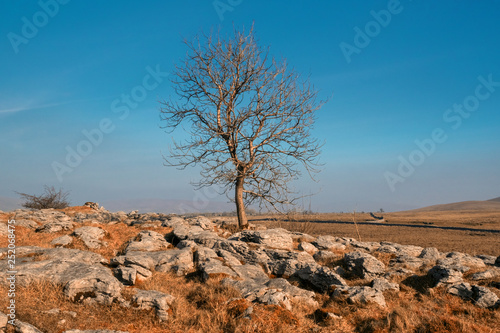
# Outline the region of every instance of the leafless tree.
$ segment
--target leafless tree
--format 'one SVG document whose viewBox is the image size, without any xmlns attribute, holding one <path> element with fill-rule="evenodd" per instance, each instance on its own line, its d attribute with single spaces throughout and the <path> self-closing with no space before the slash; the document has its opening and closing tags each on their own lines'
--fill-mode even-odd
<svg viewBox="0 0 500 333">
<path fill-rule="evenodd" d="M 69 203 L 67 199 L 69 192 L 64 192 L 60 188 L 57 192 L 54 187 L 44 186 L 44 194 L 38 195 L 30 195 L 30 194 L 15 192 L 18 194 L 26 201 L 22 205 L 23 207 L 31 209 L 48 209 L 46 208 L 62 209 L 68 207 Z"/>
<path fill-rule="evenodd" d="M 309 135 L 315 120 L 315 112 L 324 102 L 317 102 L 317 94 L 308 81 L 301 81 L 297 73 L 288 69 L 285 61 L 279 62 L 269 56 L 269 51 L 258 46 L 252 29 L 249 33 L 235 31 L 233 36 L 222 39 L 219 34 L 198 36 L 192 41 L 184 41 L 190 50 L 181 66 L 176 66 L 172 81 L 178 99 L 161 102 L 160 115 L 167 133 L 171 133 L 180 125 L 189 124 L 189 138 L 181 142 L 172 142 L 169 155 L 164 156 L 165 165 L 183 168 L 200 164 L 202 179 L 194 185 L 198 188 L 217 185 L 227 193 L 234 190 L 234 199 L 240 228 L 246 228 L 248 224 L 244 206 L 257 202 L 262 207 L 279 209 L 296 201 L 291 197 L 294 193 L 288 186 L 290 181 L 301 176 L 300 163 L 310 175 L 317 171 L 317 158 L 320 152 L 318 141 Z"/>
</svg>

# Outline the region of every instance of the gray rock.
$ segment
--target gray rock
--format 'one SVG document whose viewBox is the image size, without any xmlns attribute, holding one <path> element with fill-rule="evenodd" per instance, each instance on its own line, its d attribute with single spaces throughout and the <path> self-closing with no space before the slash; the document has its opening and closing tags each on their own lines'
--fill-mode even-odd
<svg viewBox="0 0 500 333">
<path fill-rule="evenodd" d="M 314 254 L 314 253 L 318 252 L 318 250 L 315 246 L 308 242 L 301 242 L 300 244 L 299 242 L 298 248 L 299 250 L 307 252 L 310 254 Z"/>
<path fill-rule="evenodd" d="M 479 258 L 474 257 L 467 254 L 462 253 L 458 252 L 451 252 L 443 259 L 438 260 L 438 264 L 450 266 L 450 265 L 459 266 L 465 266 L 469 268 L 482 268 L 486 267 L 483 261 Z"/>
<path fill-rule="evenodd" d="M 380 261 L 374 257 L 372 255 L 360 252 L 353 252 L 345 254 L 344 259 L 348 271 L 362 278 L 374 278 L 380 276 L 385 273 L 385 265 Z"/>
<path fill-rule="evenodd" d="M 473 297 L 474 293 L 470 284 L 465 282 L 460 282 L 462 283 L 457 283 L 452 285 L 447 288 L 447 292 L 453 295 L 461 297 L 463 299 L 469 300 L 473 300 Z"/>
<path fill-rule="evenodd" d="M 244 280 L 252 279 L 257 280 L 264 280 L 268 279 L 268 278 L 267 274 L 263 271 L 262 267 L 258 266 L 259 265 L 243 264 L 245 265 L 241 265 L 231 266 L 232 270 L 238 275 L 238 277 Z"/>
<path fill-rule="evenodd" d="M 269 272 L 277 276 L 289 277 L 295 274 L 302 269 L 308 265 L 311 264 L 315 266 L 317 265 L 314 259 L 311 255 L 306 252 L 292 252 L 281 250 L 271 250 L 265 249 L 264 251 L 268 257 L 267 265 Z"/>
<path fill-rule="evenodd" d="M 478 258 L 482 260 L 486 265 L 489 265 L 494 266 L 495 264 L 496 257 L 495 256 L 485 255 L 477 255 L 476 258 Z"/>
<path fill-rule="evenodd" d="M 69 221 L 61 221 L 58 220 L 44 224 L 36 229 L 37 232 L 48 233 L 56 233 L 62 231 L 72 230 L 73 229 L 75 224 L 73 222 Z"/>
<path fill-rule="evenodd" d="M 325 250 L 321 250 L 315 253 L 314 252 L 313 258 L 318 262 L 324 263 L 326 262 L 330 262 L 337 259 L 340 256 L 330 251 Z"/>
<path fill-rule="evenodd" d="M 451 266 L 436 265 L 428 271 L 428 275 L 432 277 L 434 281 L 436 286 L 442 284 L 456 284 L 462 282 L 463 273 L 458 269 Z"/>
<path fill-rule="evenodd" d="M 240 266 L 242 265 L 241 261 L 239 260 L 233 255 L 229 252 L 225 250 L 220 249 L 218 250 L 217 251 L 217 255 L 219 255 L 222 259 L 223 257 L 224 262 L 231 267 Z"/>
<path fill-rule="evenodd" d="M 500 256 L 498 256 L 495 261 L 495 266 L 500 267 Z"/>
<path fill-rule="evenodd" d="M 222 261 L 215 259 L 210 260 L 199 264 L 199 270 L 202 274 L 203 281 L 206 281 L 211 278 L 218 277 L 235 277 L 238 275 L 229 267 L 224 265 Z"/>
<path fill-rule="evenodd" d="M 43 280 L 53 282 L 62 285 L 64 293 L 72 300 L 79 300 L 87 298 L 94 298 L 98 303 L 111 304 L 114 300 L 121 301 L 121 290 L 123 286 L 113 275 L 110 269 L 109 269 L 100 264 L 106 261 L 103 257 L 91 252 L 60 248 L 47 249 L 39 248 L 31 248 L 25 252 L 31 256 L 25 258 L 16 265 L 17 275 L 17 280 L 20 285 L 25 285 L 35 281 Z M 0 262 L 0 281 L 5 281 L 5 276 L 7 269 L 7 262 Z"/>
<path fill-rule="evenodd" d="M 347 285 L 344 279 L 332 270 L 326 267 L 321 266 L 316 264 L 309 264 L 304 267 L 298 271 L 295 275 L 301 279 L 309 283 L 321 292 L 325 292 L 330 290 L 332 286 L 345 286 Z"/>
<path fill-rule="evenodd" d="M 16 226 L 21 226 L 30 229 L 35 229 L 39 227 L 38 223 L 35 222 L 35 221 L 28 219 L 16 219 Z"/>
<path fill-rule="evenodd" d="M 423 266 L 424 262 L 424 259 L 419 258 L 415 257 L 404 254 L 403 255 L 399 255 L 395 258 L 391 259 L 389 265 L 392 267 L 399 267 L 408 268 L 414 270 L 418 269 Z"/>
<path fill-rule="evenodd" d="M 73 238 L 69 235 L 63 235 L 65 236 L 58 237 L 51 241 L 51 244 L 57 246 L 65 246 L 69 245 L 73 242 Z"/>
<path fill-rule="evenodd" d="M 337 242 L 338 238 L 332 236 L 324 235 L 323 236 L 319 236 L 312 244 L 320 250 L 338 250 L 343 251 L 347 247 L 343 244 L 339 242 Z"/>
<path fill-rule="evenodd" d="M 429 248 L 424 248 L 421 252 L 418 257 L 429 261 L 436 261 L 441 258 L 442 258 L 442 254 L 434 247 L 427 247 Z"/>
<path fill-rule="evenodd" d="M 182 249 L 175 249 L 163 251 L 150 252 L 140 251 L 130 251 L 123 255 L 111 259 L 111 264 L 117 266 L 119 265 L 136 268 L 137 272 L 141 275 L 146 278 L 150 276 L 152 271 L 167 272 L 171 271 L 176 273 L 178 275 L 184 275 L 194 268 L 192 248 L 184 248 Z"/>
<path fill-rule="evenodd" d="M 387 242 L 381 242 L 381 246 L 377 249 L 378 252 L 389 253 L 391 253 L 397 255 L 404 255 L 416 257 L 420 255 L 423 250 L 423 248 L 418 246 L 408 245 L 403 245 L 395 243 Z"/>
<path fill-rule="evenodd" d="M 263 245 L 269 248 L 287 250 L 291 251 L 293 247 L 293 240 L 286 229 L 277 228 L 279 229 L 272 229 L 259 231 L 247 230 L 241 232 L 236 234 L 229 238 L 229 240 L 235 240 L 254 243 Z"/>
<path fill-rule="evenodd" d="M 494 268 L 492 269 L 491 269 L 481 272 L 474 273 L 471 277 L 471 280 L 477 281 L 480 280 L 492 279 L 497 277 L 500 276 L 500 269 Z"/>
<path fill-rule="evenodd" d="M 19 320 L 16 319 L 15 321 L 16 333 L 42 333 L 42 331 L 41 331 L 34 326 L 25 322 L 23 322 Z"/>
<path fill-rule="evenodd" d="M 263 293 L 257 295 L 256 300 L 259 303 L 270 305 L 278 305 L 283 307 L 289 310 L 293 310 L 288 295 L 284 292 L 280 290 L 276 289 L 263 289 Z"/>
<path fill-rule="evenodd" d="M 106 243 L 100 240 L 107 234 L 104 230 L 98 227 L 85 226 L 75 229 L 73 233 L 76 237 L 80 238 L 89 249 L 97 249 L 104 245 L 108 245 Z"/>
<path fill-rule="evenodd" d="M 215 224 L 208 218 L 203 216 L 199 216 L 188 220 L 189 225 L 193 226 L 197 226 L 203 229 L 204 230 L 208 230 L 213 231 L 215 226 Z"/>
<path fill-rule="evenodd" d="M 335 289 L 331 296 L 334 299 L 345 299 L 351 303 L 358 304 L 375 303 L 382 307 L 386 307 L 386 303 L 382 291 L 377 290 L 370 287 L 362 286 L 354 286 L 352 287 L 346 286 L 342 287 L 339 287 Z"/>
<path fill-rule="evenodd" d="M 482 308 L 492 308 L 497 307 L 500 303 L 498 296 L 490 290 L 488 288 L 480 286 L 472 286 L 472 289 L 474 293 L 474 300 L 476 305 Z"/>
<path fill-rule="evenodd" d="M 132 298 L 132 303 L 136 305 L 140 309 L 148 310 L 150 309 L 154 309 L 157 316 L 160 320 L 164 321 L 168 320 L 169 316 L 169 310 L 171 306 L 175 299 L 173 296 L 158 291 L 148 290 L 135 289 L 136 293 Z"/>
<path fill-rule="evenodd" d="M 376 251 L 381 246 L 379 242 L 365 242 L 353 241 L 349 244 L 354 248 L 357 248 L 370 252 Z"/>
<path fill-rule="evenodd" d="M 489 289 L 485 287 L 474 285 L 471 286 L 469 283 L 458 283 L 449 287 L 447 290 L 448 293 L 458 296 L 465 300 L 473 301 L 478 307 L 485 308 L 492 308 L 497 307 L 500 303 L 498 296 Z"/>
<path fill-rule="evenodd" d="M 269 288 L 282 291 L 285 293 L 290 300 L 295 301 L 299 303 L 308 305 L 314 307 L 318 307 L 319 303 L 314 299 L 316 293 L 291 285 L 287 280 L 280 278 L 272 279 L 265 283 L 265 287 Z"/>
<path fill-rule="evenodd" d="M 115 276 L 124 284 L 127 285 L 133 285 L 136 283 L 137 273 L 137 269 L 134 267 L 132 267 L 121 266 L 114 269 Z"/>
<path fill-rule="evenodd" d="M 167 249 L 169 245 L 164 236 L 157 232 L 149 230 L 144 230 L 139 232 L 135 238 L 126 246 L 125 252 L 132 251 L 157 251 Z"/>
<path fill-rule="evenodd" d="M 166 219 L 162 224 L 163 227 L 173 227 L 171 228 L 181 225 L 187 225 L 187 221 L 183 218 L 178 216 L 171 216 L 173 217 L 169 217 L 167 221 Z"/>
<path fill-rule="evenodd" d="M 371 286 L 374 289 L 380 291 L 389 291 L 387 290 L 395 291 L 399 291 L 400 289 L 399 284 L 395 283 L 391 283 L 385 279 L 377 278 L 372 281 Z"/>
</svg>

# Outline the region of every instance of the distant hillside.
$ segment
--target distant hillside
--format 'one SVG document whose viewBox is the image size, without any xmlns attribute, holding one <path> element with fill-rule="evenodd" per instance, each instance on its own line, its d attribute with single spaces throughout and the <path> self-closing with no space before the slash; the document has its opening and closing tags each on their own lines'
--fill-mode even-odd
<svg viewBox="0 0 500 333">
<path fill-rule="evenodd" d="M 500 211 L 500 197 L 485 201 L 466 201 L 454 203 L 435 205 L 430 206 L 417 209 L 411 211 L 415 212 L 434 211 L 446 211 L 469 210 Z"/>
</svg>

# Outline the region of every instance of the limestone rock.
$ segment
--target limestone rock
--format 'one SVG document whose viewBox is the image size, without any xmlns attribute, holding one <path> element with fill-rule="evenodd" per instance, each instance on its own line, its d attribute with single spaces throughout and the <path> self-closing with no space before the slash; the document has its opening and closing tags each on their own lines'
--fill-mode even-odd
<svg viewBox="0 0 500 333">
<path fill-rule="evenodd" d="M 132 251 L 157 251 L 168 248 L 169 244 L 166 240 L 164 236 L 157 232 L 149 230 L 144 230 L 139 232 L 135 238 L 126 246 L 125 252 Z"/>
<path fill-rule="evenodd" d="M 418 257 L 429 261 L 436 261 L 442 257 L 441 253 L 434 247 L 427 247 L 422 250 Z"/>
<path fill-rule="evenodd" d="M 387 290 L 395 291 L 399 291 L 400 289 L 399 285 L 396 283 L 392 283 L 386 280 L 386 279 L 377 278 L 372 281 L 371 286 L 374 289 L 380 291 L 389 291 Z"/>
<path fill-rule="evenodd" d="M 140 309 L 148 310 L 150 309 L 154 309 L 157 316 L 160 320 L 164 321 L 168 320 L 169 316 L 170 307 L 175 299 L 172 295 L 166 294 L 162 292 L 151 290 L 147 290 L 135 289 L 136 293 L 132 298 L 132 303 L 136 305 Z"/>
<path fill-rule="evenodd" d="M 498 296 L 490 290 L 488 288 L 480 286 L 473 286 L 472 289 L 474 293 L 474 300 L 476 305 L 483 308 L 490 308 L 499 307 L 500 303 Z"/>
<path fill-rule="evenodd" d="M 313 243 L 314 246 L 320 250 L 341 250 L 339 251 L 345 250 L 346 246 L 344 244 L 337 242 L 337 238 L 336 237 L 325 235 L 327 236 L 322 235 L 324 236 L 319 236 Z"/>
<path fill-rule="evenodd" d="M 380 261 L 371 255 L 361 252 L 352 252 L 348 253 L 344 256 L 344 260 L 348 271 L 362 278 L 374 278 L 380 276 L 385 273 L 385 265 Z"/>
<path fill-rule="evenodd" d="M 73 233 L 76 237 L 80 238 L 89 249 L 97 249 L 104 245 L 108 245 L 106 243 L 100 240 L 107 234 L 104 230 L 98 227 L 85 226 L 75 229 Z"/>
<path fill-rule="evenodd" d="M 277 228 L 279 229 L 272 229 L 260 231 L 246 230 L 232 236 L 228 240 L 236 240 L 264 245 L 270 248 L 277 249 L 282 249 L 291 251 L 293 247 L 293 240 L 286 229 Z"/>
<path fill-rule="evenodd" d="M 331 296 L 334 299 L 345 299 L 351 303 L 358 304 L 375 303 L 382 307 L 386 307 L 385 299 L 381 291 L 374 289 L 370 287 L 362 286 L 354 286 L 352 287 L 346 286 L 342 287 L 339 287 L 335 289 Z"/>
<path fill-rule="evenodd" d="M 307 252 L 310 254 L 314 254 L 314 253 L 318 252 L 318 250 L 315 246 L 308 242 L 301 242 L 300 244 L 299 242 L 298 248 L 299 250 Z"/>
<path fill-rule="evenodd" d="M 16 333 L 42 333 L 42 331 L 41 331 L 34 326 L 25 322 L 23 322 L 19 320 L 16 319 L 15 321 Z"/>
<path fill-rule="evenodd" d="M 428 275 L 433 278 L 436 285 L 445 284 L 454 284 L 462 282 L 463 273 L 460 270 L 453 267 L 441 265 L 437 265 L 428 270 Z"/>
<path fill-rule="evenodd" d="M 36 231 L 38 232 L 49 233 L 54 233 L 62 231 L 72 230 L 74 227 L 74 223 L 70 221 L 61 221 L 58 220 L 44 224 L 41 226 L 37 227 Z"/>
<path fill-rule="evenodd" d="M 58 237 L 51 241 L 51 244 L 57 246 L 65 246 L 69 245 L 73 242 L 73 238 L 72 237 L 68 235 L 63 235 L 65 236 Z"/>
<path fill-rule="evenodd" d="M 494 268 L 492 269 L 491 269 L 481 272 L 474 273 L 471 277 L 471 280 L 477 281 L 480 280 L 492 279 L 500 276 L 500 269 Z"/>
</svg>

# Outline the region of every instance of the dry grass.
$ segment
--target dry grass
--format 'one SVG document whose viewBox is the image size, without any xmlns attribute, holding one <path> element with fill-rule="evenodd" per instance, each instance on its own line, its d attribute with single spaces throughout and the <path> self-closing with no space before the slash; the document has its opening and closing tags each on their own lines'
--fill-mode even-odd
<svg viewBox="0 0 500 333">
<path fill-rule="evenodd" d="M 137 332 L 319 332 L 498 332 L 499 310 L 488 310 L 479 308 L 454 296 L 448 295 L 441 289 L 429 291 L 424 277 L 402 281 L 400 292 L 385 292 L 388 307 L 384 309 L 372 304 L 362 306 L 349 304 L 343 301 L 332 301 L 325 295 L 317 296 L 322 308 L 317 311 L 303 304 L 295 303 L 292 312 L 278 306 L 269 306 L 258 304 L 252 304 L 239 298 L 238 292 L 228 287 L 221 286 L 220 281 L 213 279 L 204 284 L 195 277 L 189 279 L 165 273 L 155 273 L 152 278 L 136 287 L 143 289 L 163 291 L 176 297 L 168 322 L 159 322 L 152 311 L 142 311 L 124 308 L 117 305 L 109 306 L 74 303 L 64 297 L 61 287 L 45 282 L 34 283 L 26 287 L 19 287 L 17 294 L 17 314 L 19 319 L 35 324 L 44 332 L 58 333 L 68 329 L 105 329 Z M 249 306 L 253 306 L 252 321 L 241 317 Z M 123 294 L 128 300 L 134 293 L 133 288 L 127 287 Z M 325 316 L 328 311 L 342 318 L 328 320 Z M 7 300 L 4 296 L 0 301 L 0 306 L 5 308 Z M 55 308 L 60 309 L 60 313 L 50 314 L 46 312 Z M 360 280 L 349 283 L 356 285 L 367 284 Z M 0 293 L 5 295 L 7 291 L 4 287 L 0 287 Z M 70 313 L 74 311 L 77 315 L 73 317 Z M 427 290 L 423 294 L 420 290 Z"/>
</svg>

